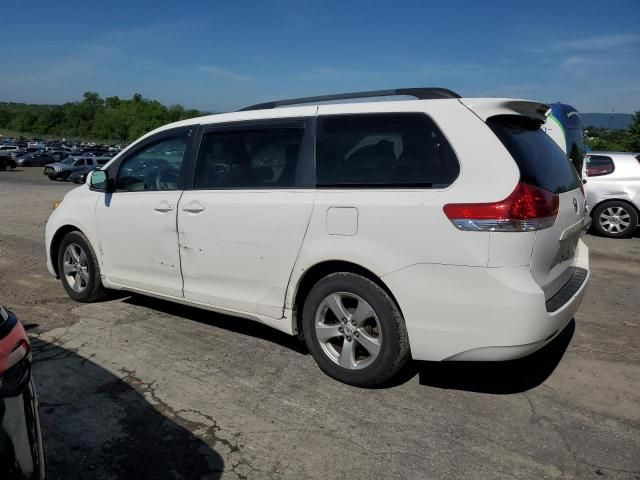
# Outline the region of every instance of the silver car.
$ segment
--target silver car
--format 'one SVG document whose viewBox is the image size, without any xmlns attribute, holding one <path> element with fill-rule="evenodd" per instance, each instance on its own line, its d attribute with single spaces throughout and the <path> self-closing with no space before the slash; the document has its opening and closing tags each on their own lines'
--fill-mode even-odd
<svg viewBox="0 0 640 480">
<path fill-rule="evenodd" d="M 585 157 L 586 189 L 586 199 L 593 221 L 593 228 L 602 235 L 609 237 L 618 238 L 631 236 L 638 225 L 640 210 L 640 154 L 625 152 L 591 152 Z"/>
</svg>

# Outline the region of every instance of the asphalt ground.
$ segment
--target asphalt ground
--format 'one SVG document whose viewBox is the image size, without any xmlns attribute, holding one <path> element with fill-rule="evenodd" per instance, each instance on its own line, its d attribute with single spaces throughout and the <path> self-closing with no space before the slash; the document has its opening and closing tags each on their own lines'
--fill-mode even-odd
<svg viewBox="0 0 640 480">
<path fill-rule="evenodd" d="M 591 251 L 592 279 L 580 310 L 571 325 L 552 344 L 528 358 L 511 362 L 482 364 L 411 362 L 393 382 L 377 389 L 360 389 L 343 385 L 323 375 L 300 341 L 256 323 L 134 295 L 120 294 L 97 304 L 77 304 L 68 298 L 58 281 L 46 273 L 43 229 L 53 203 L 74 185 L 49 181 L 39 168 L 0 172 L 0 303 L 10 306 L 27 327 L 35 350 L 33 371 L 41 406 L 40 410 L 50 479 L 276 478 L 529 479 L 640 479 L 640 235 L 624 241 L 585 236 Z"/>
</svg>

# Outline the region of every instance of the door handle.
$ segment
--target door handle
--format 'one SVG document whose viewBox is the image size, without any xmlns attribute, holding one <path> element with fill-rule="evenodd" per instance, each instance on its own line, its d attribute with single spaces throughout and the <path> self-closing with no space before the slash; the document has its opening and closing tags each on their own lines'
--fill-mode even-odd
<svg viewBox="0 0 640 480">
<path fill-rule="evenodd" d="M 162 200 L 164 201 L 159 202 L 154 208 L 154 210 L 158 212 L 165 213 L 173 210 L 174 208 L 173 206 L 166 201 Z"/>
<path fill-rule="evenodd" d="M 182 209 L 185 212 L 190 213 L 194 213 L 194 214 L 202 212 L 205 208 L 200 202 L 196 201 L 193 201 L 183 206 Z"/>
</svg>

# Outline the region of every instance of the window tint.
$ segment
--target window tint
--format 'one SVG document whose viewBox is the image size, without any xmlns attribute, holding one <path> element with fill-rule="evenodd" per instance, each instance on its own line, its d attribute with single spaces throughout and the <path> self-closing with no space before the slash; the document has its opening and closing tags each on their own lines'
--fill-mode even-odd
<svg viewBox="0 0 640 480">
<path fill-rule="evenodd" d="M 187 134 L 182 136 L 167 138 L 151 144 L 127 158 L 121 163 L 117 177 L 116 190 L 123 191 L 139 191 L 174 190 L 178 189 L 178 181 L 180 170 L 187 144 Z"/>
<path fill-rule="evenodd" d="M 507 115 L 493 117 L 487 120 L 488 124 L 507 149 L 518 165 L 523 183 L 537 186 L 554 193 L 562 193 L 579 188 L 581 182 L 575 168 L 561 148 L 541 129 L 538 123 L 526 117 L 520 116 Z"/>
<path fill-rule="evenodd" d="M 361 187 L 415 186 L 430 188 L 440 188 L 450 185 L 459 174 L 459 163 L 450 145 L 442 133 L 430 118 L 420 113 L 332 115 L 319 116 L 316 152 L 317 186 L 322 187 L 344 186 Z"/>
<path fill-rule="evenodd" d="M 577 172 L 581 172 L 583 167 L 583 160 L 584 156 L 583 147 L 583 133 L 581 128 L 566 128 L 567 154 L 574 166 Z"/>
<path fill-rule="evenodd" d="M 612 158 L 607 156 L 599 155 L 590 155 L 587 160 L 587 176 L 591 177 L 605 175 L 609 174 L 613 172 L 615 168 Z"/>
<path fill-rule="evenodd" d="M 106 159 L 101 159 L 97 160 L 97 165 L 104 165 L 110 160 Z"/>
<path fill-rule="evenodd" d="M 85 160 L 83 159 L 79 159 L 81 160 L 77 160 L 74 164 L 74 166 L 81 166 L 85 165 Z"/>
<path fill-rule="evenodd" d="M 280 128 L 266 127 L 253 129 L 242 129 L 234 131 L 222 131 L 207 133 L 203 137 L 198 156 L 194 181 L 194 188 L 205 189 L 234 188 L 257 188 L 292 187 L 296 185 L 296 174 L 298 167 L 304 129 L 300 128 Z"/>
</svg>

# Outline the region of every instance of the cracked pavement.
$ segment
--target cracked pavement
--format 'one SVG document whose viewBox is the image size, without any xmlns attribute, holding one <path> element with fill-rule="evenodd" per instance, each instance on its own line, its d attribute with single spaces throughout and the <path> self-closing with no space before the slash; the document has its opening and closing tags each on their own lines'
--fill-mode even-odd
<svg viewBox="0 0 640 480">
<path fill-rule="evenodd" d="M 0 302 L 10 306 L 27 327 L 34 347 L 34 375 L 39 397 L 50 479 L 175 478 L 179 479 L 320 478 L 379 478 L 640 479 L 640 239 L 621 240 L 585 237 L 592 250 L 592 280 L 574 324 L 547 348 L 529 358 L 510 363 L 470 364 L 411 363 L 393 383 L 369 391 L 340 384 L 323 375 L 299 341 L 259 324 L 139 296 L 118 295 L 105 302 L 85 305 L 72 302 L 57 281 L 47 274 L 44 259 L 43 229 L 53 201 L 74 186 L 47 180 L 39 168 L 0 173 Z"/>
</svg>

